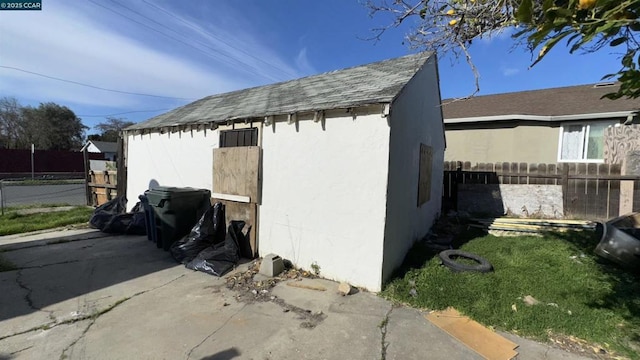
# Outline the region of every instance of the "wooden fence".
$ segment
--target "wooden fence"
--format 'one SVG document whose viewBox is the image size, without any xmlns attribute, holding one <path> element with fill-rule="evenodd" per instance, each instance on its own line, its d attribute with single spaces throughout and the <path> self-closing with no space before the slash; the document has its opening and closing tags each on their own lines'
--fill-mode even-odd
<svg viewBox="0 0 640 360">
<path fill-rule="evenodd" d="M 117 196 L 117 171 L 96 171 L 90 170 L 88 173 L 89 177 L 88 179 L 87 190 L 89 199 L 89 205 L 98 206 L 103 204 Z"/>
<path fill-rule="evenodd" d="M 473 165 L 469 162 L 452 162 L 446 161 L 444 167 L 443 211 L 457 210 L 458 184 L 513 184 L 562 185 L 562 191 L 565 216 L 589 219 L 608 219 L 619 215 L 620 211 L 621 193 L 623 197 L 622 201 L 630 201 L 632 211 L 640 211 L 640 176 L 621 175 L 621 166 L 616 164 L 574 163 L 552 164 L 504 163 L 480 163 Z M 621 185 L 631 191 L 621 191 Z M 631 198 L 625 200 L 625 195 Z"/>
</svg>

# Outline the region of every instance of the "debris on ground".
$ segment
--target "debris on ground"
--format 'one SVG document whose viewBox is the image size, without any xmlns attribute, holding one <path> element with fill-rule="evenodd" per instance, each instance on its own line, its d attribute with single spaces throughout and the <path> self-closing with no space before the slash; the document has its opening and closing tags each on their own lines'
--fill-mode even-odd
<svg viewBox="0 0 640 360">
<path fill-rule="evenodd" d="M 440 251 L 454 248 L 453 247 L 453 241 L 461 232 L 465 227 L 459 218 L 454 216 L 439 217 L 423 239 L 426 246 L 435 251 Z"/>
<path fill-rule="evenodd" d="M 262 280 L 254 281 L 254 276 L 259 273 L 262 261 L 258 259 L 251 262 L 246 271 L 240 271 L 226 276 L 226 287 L 236 292 L 235 299 L 240 302 L 248 303 L 257 302 L 272 302 L 282 307 L 284 312 L 295 312 L 303 321 L 300 326 L 307 329 L 312 329 L 326 318 L 325 314 L 321 312 L 314 313 L 309 310 L 303 309 L 293 305 L 288 304 L 283 300 L 271 294 L 271 290 L 281 281 L 289 281 L 293 280 L 300 281 L 304 279 L 314 279 L 318 277 L 309 272 L 291 267 L 286 269 L 278 276 Z"/>
<path fill-rule="evenodd" d="M 287 282 L 286 284 L 289 286 L 294 287 L 301 288 L 318 291 L 324 291 L 328 290 L 325 287 L 316 285 L 308 284 L 300 282 Z"/>
<path fill-rule="evenodd" d="M 287 268 L 277 276 L 258 281 L 254 281 L 254 276 L 260 272 L 262 260 L 257 259 L 251 262 L 246 271 L 233 273 L 226 276 L 226 287 L 231 290 L 239 291 L 241 293 L 236 296 L 244 300 L 263 301 L 271 301 L 270 291 L 278 283 L 282 281 L 292 280 L 313 279 L 318 277 L 310 272 L 292 267 Z"/>
<path fill-rule="evenodd" d="M 584 340 L 573 336 L 558 335 L 549 333 L 549 339 L 555 346 L 563 350 L 578 354 L 587 357 L 598 359 L 622 359 L 606 349 L 606 348 L 597 344 L 591 344 Z"/>
<path fill-rule="evenodd" d="M 491 218 L 485 219 L 471 218 L 469 226 L 482 229 L 496 236 L 519 236 L 524 234 L 529 235 L 537 235 L 552 231 L 554 232 L 577 231 L 588 230 L 595 231 L 597 223 L 593 221 L 569 220 L 547 219 L 519 218 L 514 218 L 502 217 L 500 218 Z"/>
<path fill-rule="evenodd" d="M 530 295 L 526 295 L 525 297 L 524 295 L 523 301 L 526 305 L 531 306 L 540 304 L 541 302 Z"/>
<path fill-rule="evenodd" d="M 263 257 L 259 271 L 260 274 L 271 277 L 278 276 L 281 272 L 285 270 L 284 260 L 280 256 L 273 254 L 268 254 Z"/>
<path fill-rule="evenodd" d="M 351 294 L 352 292 L 352 288 L 350 284 L 346 282 L 341 282 L 338 286 L 338 291 L 342 296 L 346 296 Z"/>
</svg>

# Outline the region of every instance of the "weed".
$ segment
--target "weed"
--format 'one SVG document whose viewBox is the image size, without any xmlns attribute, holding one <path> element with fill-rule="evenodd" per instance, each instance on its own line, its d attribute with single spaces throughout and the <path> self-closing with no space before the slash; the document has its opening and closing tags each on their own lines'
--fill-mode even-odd
<svg viewBox="0 0 640 360">
<path fill-rule="evenodd" d="M 321 267 L 316 263 L 318 262 L 315 262 L 311 264 L 311 268 L 313 272 L 316 276 L 319 276 L 320 274 Z"/>
</svg>

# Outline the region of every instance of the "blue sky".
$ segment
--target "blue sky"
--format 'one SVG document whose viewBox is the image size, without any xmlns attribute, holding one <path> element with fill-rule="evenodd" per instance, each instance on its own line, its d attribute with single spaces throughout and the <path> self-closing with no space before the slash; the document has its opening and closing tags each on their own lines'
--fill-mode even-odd
<svg viewBox="0 0 640 360">
<path fill-rule="evenodd" d="M 379 41 L 364 40 L 374 34 L 371 29 L 388 24 L 390 18 L 382 16 L 370 17 L 368 9 L 357 0 L 235 0 L 231 1 L 181 0 L 42 0 L 42 11 L 0 11 L 0 72 L 0 97 L 15 97 L 24 105 L 37 105 L 42 102 L 54 102 L 69 107 L 90 127 L 105 120 L 105 114 L 133 121 L 141 121 L 208 95 L 277 82 L 405 55 L 414 52 L 402 42 L 408 27 L 387 31 Z M 481 94 L 486 94 L 582 84 L 598 82 L 604 74 L 615 72 L 619 66 L 617 56 L 606 49 L 596 54 L 571 55 L 559 45 L 543 62 L 528 70 L 532 56 L 523 50 L 512 50 L 512 42 L 507 34 L 475 42 L 470 51 L 481 75 Z M 463 59 L 458 62 L 447 56 L 440 56 L 439 67 L 442 98 L 467 96 L 474 91 L 474 77 Z M 39 76 L 17 69 L 120 92 L 101 90 Z"/>
</svg>

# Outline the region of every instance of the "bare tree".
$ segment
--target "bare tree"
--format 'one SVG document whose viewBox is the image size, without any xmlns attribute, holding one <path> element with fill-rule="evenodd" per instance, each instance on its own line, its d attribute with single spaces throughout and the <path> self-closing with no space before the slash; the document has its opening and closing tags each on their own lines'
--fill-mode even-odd
<svg viewBox="0 0 640 360">
<path fill-rule="evenodd" d="M 4 97 L 0 99 L 0 147 L 9 148 L 17 148 L 19 142 L 20 134 L 22 130 L 22 107 L 16 98 L 12 97 Z"/>
<path fill-rule="evenodd" d="M 105 122 L 100 123 L 95 126 L 100 132 L 100 134 L 93 134 L 88 136 L 89 140 L 105 141 L 112 142 L 117 142 L 118 137 L 120 136 L 120 132 L 125 128 L 134 124 L 134 123 L 125 119 L 126 118 L 107 117 Z"/>
<path fill-rule="evenodd" d="M 371 11 L 372 16 L 379 14 L 391 15 L 393 20 L 386 26 L 374 30 L 374 38 L 380 38 L 388 28 L 396 27 L 410 19 L 417 20 L 406 39 L 413 48 L 441 53 L 453 53 L 456 57 L 464 56 L 476 76 L 476 93 L 479 89 L 478 74 L 468 50 L 475 40 L 491 36 L 508 29 L 513 31 L 514 46 L 523 46 L 530 50 L 534 57 L 533 66 L 545 57 L 561 40 L 565 40 L 570 52 L 594 52 L 610 46 L 619 49 L 621 68 L 617 73 L 604 75 L 603 79 L 617 79 L 621 84 L 618 92 L 606 95 L 611 98 L 629 97 L 634 98 L 640 97 L 640 43 L 637 37 L 640 30 L 640 0 L 367 0 L 366 5 Z"/>
</svg>

